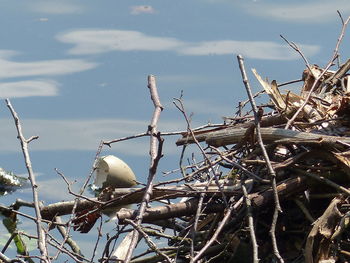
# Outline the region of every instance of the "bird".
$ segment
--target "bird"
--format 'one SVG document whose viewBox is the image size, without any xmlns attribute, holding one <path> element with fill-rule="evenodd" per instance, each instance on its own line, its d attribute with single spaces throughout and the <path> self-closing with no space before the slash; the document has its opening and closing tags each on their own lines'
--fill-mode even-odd
<svg viewBox="0 0 350 263">
<path fill-rule="evenodd" d="M 95 180 L 91 187 L 93 191 L 97 196 L 99 201 L 108 201 L 115 188 L 129 188 L 137 185 L 136 177 L 132 169 L 121 159 L 113 155 L 106 155 L 108 156 L 103 156 L 97 159 L 94 165 L 95 173 Z M 95 212 L 91 213 L 90 210 L 77 212 L 73 221 L 73 225 L 74 229 L 82 233 L 88 233 L 93 226 L 98 218 L 101 217 L 101 213 L 108 215 L 111 221 L 116 218 L 116 213 L 122 208 L 127 208 L 130 206 L 118 206 L 117 204 L 108 206 L 107 208 L 99 209 Z"/>
</svg>

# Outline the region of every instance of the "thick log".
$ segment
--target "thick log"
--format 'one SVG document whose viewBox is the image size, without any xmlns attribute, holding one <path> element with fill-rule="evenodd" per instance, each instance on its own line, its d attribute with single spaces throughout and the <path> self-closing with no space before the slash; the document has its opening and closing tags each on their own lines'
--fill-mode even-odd
<svg viewBox="0 0 350 263">
<path fill-rule="evenodd" d="M 307 141 L 311 141 L 323 143 L 334 143 L 338 141 L 348 143 L 350 143 L 350 137 L 346 137 L 332 136 L 320 134 L 304 132 L 295 131 L 286 129 L 274 128 L 261 128 L 261 134 L 263 141 L 267 143 L 285 139 L 289 139 L 291 141 L 298 141 L 302 140 L 307 143 Z M 227 128 L 220 131 L 217 131 L 207 134 L 205 140 L 207 144 L 213 146 L 217 147 L 226 145 L 235 144 L 241 142 L 245 138 L 247 129 L 235 128 Z M 188 139 L 182 138 L 175 143 L 178 145 L 188 143 Z"/>
<path fill-rule="evenodd" d="M 183 216 L 187 216 L 195 214 L 198 206 L 198 199 L 193 198 L 185 202 L 173 204 L 157 207 L 147 209 L 144 215 L 143 221 L 150 223 L 155 220 L 161 220 L 170 218 Z M 280 200 L 285 199 L 292 195 L 299 194 L 307 189 L 306 178 L 304 177 L 295 177 L 282 182 L 277 185 L 277 190 Z M 260 209 L 268 205 L 273 205 L 273 192 L 272 188 L 268 188 L 268 189 L 258 193 L 253 193 L 249 195 L 253 206 L 258 209 Z M 119 223 L 123 225 L 125 219 L 131 219 L 136 216 L 137 210 L 123 209 L 118 212 L 117 215 L 119 219 Z M 204 212 L 209 213 L 213 213 L 223 211 L 226 207 L 224 204 L 208 203 Z"/>
<path fill-rule="evenodd" d="M 181 197 L 195 197 L 204 192 L 208 195 L 212 195 L 220 193 L 230 196 L 241 193 L 241 185 L 238 183 L 233 185 L 233 181 L 226 180 L 226 182 L 220 180 L 219 182 L 223 186 L 211 185 L 207 186 L 207 183 L 200 183 L 177 186 L 159 187 L 154 187 L 151 200 L 158 199 L 173 199 Z M 108 201 L 111 205 L 126 206 L 132 204 L 141 202 L 144 192 L 144 188 L 116 188 L 112 195 L 112 199 Z M 41 208 L 41 214 L 44 219 L 51 220 L 57 215 L 64 215 L 71 214 L 75 201 L 65 201 L 51 204 Z M 79 200 L 77 205 L 76 212 L 79 212 L 83 210 L 89 210 L 99 206 L 100 207 L 106 208 L 106 206 L 103 207 L 104 202 L 99 202 L 96 197 L 89 200 Z M 248 180 L 245 184 L 252 184 L 253 180 Z"/>
</svg>

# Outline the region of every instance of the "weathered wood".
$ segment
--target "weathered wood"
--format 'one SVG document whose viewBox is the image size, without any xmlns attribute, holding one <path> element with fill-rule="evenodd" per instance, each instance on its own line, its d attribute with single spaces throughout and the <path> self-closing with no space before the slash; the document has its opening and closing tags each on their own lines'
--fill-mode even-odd
<svg viewBox="0 0 350 263">
<path fill-rule="evenodd" d="M 161 220 L 170 218 L 183 216 L 195 214 L 196 210 L 198 206 L 198 199 L 194 198 L 184 202 L 151 208 L 146 210 L 144 216 L 144 222 L 148 222 L 150 223 L 156 220 Z M 277 186 L 277 190 L 280 200 L 282 200 L 288 197 L 293 194 L 300 193 L 306 190 L 307 186 L 305 177 L 295 177 L 279 183 Z M 256 193 L 249 194 L 249 197 L 251 200 L 253 207 L 257 208 L 261 208 L 267 205 L 273 206 L 273 191 L 270 187 L 269 189 Z M 117 215 L 119 219 L 119 223 L 123 225 L 125 219 L 132 219 L 136 214 L 136 210 L 124 209 L 118 212 Z M 222 211 L 227 207 L 223 204 L 207 203 L 205 212 L 209 213 L 213 213 Z"/>
<path fill-rule="evenodd" d="M 264 142 L 269 143 L 285 139 L 311 141 L 316 141 L 328 143 L 334 143 L 338 141 L 348 143 L 350 143 L 350 137 L 346 137 L 332 136 L 320 134 L 296 131 L 277 128 L 261 128 L 261 132 L 262 138 Z M 220 131 L 216 131 L 209 134 L 208 133 L 204 141 L 209 145 L 217 147 L 226 145 L 235 144 L 241 142 L 245 135 L 247 129 L 233 128 L 227 128 Z M 189 142 L 186 138 L 182 138 L 177 141 L 177 145 L 181 145 Z"/>
<path fill-rule="evenodd" d="M 240 129 L 245 129 L 250 127 L 255 124 L 255 123 L 254 119 L 250 119 L 250 120 L 244 123 L 237 124 L 233 126 L 228 124 L 226 127 L 222 127 L 204 130 L 194 131 L 195 136 L 198 142 L 202 142 L 205 141 L 208 136 L 214 132 L 217 132 L 224 131 L 227 129 L 235 128 Z M 286 123 L 286 118 L 282 115 L 275 115 L 273 116 L 266 116 L 261 119 L 260 124 L 261 127 L 267 127 L 271 126 L 280 125 Z M 194 143 L 194 141 L 190 133 L 185 133 L 187 134 L 183 134 L 183 138 L 179 139 L 176 143 L 179 147 L 179 145 Z"/>
<path fill-rule="evenodd" d="M 350 69 L 350 59 L 348 59 L 344 64 L 340 66 L 338 70 L 331 76 L 323 82 L 323 85 L 329 87 L 331 87 L 337 84 L 341 78 L 343 78 L 345 75 Z"/>
<path fill-rule="evenodd" d="M 229 196 L 240 193 L 241 191 L 241 186 L 239 183 L 235 184 L 231 181 L 226 181 L 220 188 L 215 184 L 207 186 L 207 183 L 200 183 L 177 186 L 157 187 L 153 188 L 152 200 L 157 199 L 174 199 L 180 197 L 194 197 L 204 192 L 208 195 L 213 195 L 221 192 Z M 123 206 L 140 202 L 144 193 L 144 188 L 116 188 L 112 195 L 112 199 L 107 202 L 113 205 Z M 73 210 L 74 201 L 68 201 L 64 202 L 60 202 L 48 205 L 41 208 L 41 214 L 44 219 L 51 220 L 54 216 L 71 214 L 72 208 Z M 97 198 L 92 198 L 89 200 L 80 200 L 78 203 L 76 212 L 88 209 L 91 209 L 100 203 L 101 208 L 103 203 L 97 201 Z M 250 185 L 254 182 L 251 180 L 247 180 L 246 184 Z"/>
</svg>

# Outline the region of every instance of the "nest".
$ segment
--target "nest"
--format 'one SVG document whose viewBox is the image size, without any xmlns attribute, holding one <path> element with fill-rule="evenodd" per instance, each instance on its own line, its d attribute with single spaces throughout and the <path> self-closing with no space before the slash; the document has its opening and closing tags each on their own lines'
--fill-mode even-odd
<svg viewBox="0 0 350 263">
<path fill-rule="evenodd" d="M 236 115 L 232 117 L 225 117 L 223 124 L 213 125 L 209 124 L 198 128 L 192 128 L 181 98 L 173 102 L 184 115 L 188 128 L 175 143 L 182 148 L 179 169 L 166 173 L 177 174 L 177 179 L 155 184 L 154 179 L 162 153 L 163 137 L 180 133 L 161 133 L 155 129 L 162 108 L 155 86 L 154 76 L 149 77 L 149 86 L 155 111 L 147 133 L 102 143 L 108 145 L 118 141 L 146 136 L 151 138 L 151 163 L 147 185 L 143 188 L 106 189 L 96 203 L 89 199 L 46 206 L 41 209 L 43 219 L 51 219 L 55 216 L 75 212 L 74 228 L 87 233 L 103 209 L 115 205 L 121 206 L 138 203 L 138 209 L 121 209 L 117 214 L 119 224 L 116 235 L 108 239 L 100 261 L 121 260 L 137 263 L 146 262 L 280 262 L 348 262 L 350 258 L 350 233 L 348 228 L 350 211 L 350 135 L 350 81 L 349 77 L 350 59 L 333 71 L 329 70 L 338 57 L 338 45 L 329 64 L 324 68 L 307 63 L 300 80 L 280 83 L 263 79 L 254 68 L 253 74 L 263 89 L 256 94 L 252 93 L 242 57 L 237 56 L 244 84 L 249 100 L 240 103 Z M 148 248 L 136 256 L 130 257 L 142 236 Z M 301 89 L 298 95 L 290 91 L 283 92 L 280 87 L 288 88 L 289 84 L 299 82 Z M 185 151 L 190 144 L 198 149 L 199 154 L 191 156 L 185 165 Z M 255 98 L 264 92 L 270 98 L 264 104 L 256 105 Z M 129 232 L 116 249 L 111 244 L 124 232 Z M 290 43 L 293 48 L 300 52 L 294 44 Z"/>
<path fill-rule="evenodd" d="M 185 149 L 192 143 L 199 149 L 199 154 L 188 159 L 188 164 L 184 165 L 184 154 L 181 155 L 180 169 L 168 173 L 178 172 L 179 178 L 156 184 L 152 182 L 162 155 L 162 133 L 153 131 L 155 125 L 151 125 L 146 135 L 158 142 L 158 148 L 151 147 L 152 162 L 147 186 L 143 188 L 129 188 L 105 189 L 96 204 L 90 199 L 49 205 L 40 209 L 44 219 L 51 219 L 56 215 L 68 214 L 75 210 L 74 229 L 84 232 L 88 232 L 103 210 L 114 205 L 140 204 L 138 209 L 121 209 L 117 214 L 119 225 L 130 225 L 129 233 L 112 253 L 111 242 L 124 232 L 124 228 L 118 228 L 117 234 L 108 240 L 101 260 L 108 263 L 110 259 L 125 259 L 128 252 L 136 247 L 138 237 L 143 237 L 149 249 L 132 258 L 130 262 L 259 262 L 347 262 L 350 258 L 350 245 L 348 225 L 350 210 L 349 190 L 350 174 L 350 117 L 350 84 L 349 77 L 350 59 L 335 71 L 309 64 L 302 74 L 300 94 L 281 92 L 280 87 L 296 81 L 280 84 L 276 81 L 264 80 L 253 68 L 253 73 L 262 87 L 262 91 L 252 95 L 242 56 L 238 56 L 244 84 L 250 100 L 240 103 L 236 116 L 224 118 L 224 123 L 192 129 L 181 99 L 176 100 L 175 104 L 184 115 L 189 127 L 175 143 Z M 270 102 L 257 106 L 253 98 L 265 92 L 270 98 Z M 252 108 L 244 113 L 245 106 L 250 102 Z M 154 94 L 153 101 L 159 101 Z M 161 108 L 159 103 L 155 103 L 156 107 Z"/>
<path fill-rule="evenodd" d="M 210 182 L 218 187 L 220 194 L 209 197 L 203 196 L 202 211 L 219 201 L 225 208 L 216 214 L 202 213 L 196 215 L 197 223 L 201 226 L 196 233 L 196 244 L 201 247 L 208 243 L 213 234 L 217 234 L 210 248 L 218 247 L 214 257 L 207 247 L 200 258 L 240 262 L 251 262 L 260 258 L 260 262 L 269 262 L 273 259 L 288 262 L 347 262 L 350 258 L 350 249 L 348 225 L 349 207 L 350 143 L 349 131 L 350 125 L 350 88 L 349 77 L 346 73 L 350 67 L 350 59 L 335 72 L 313 65 L 306 68 L 302 75 L 302 88 L 299 95 L 291 92 L 281 93 L 278 82 L 265 80 L 253 68 L 253 73 L 263 88 L 262 93 L 267 93 L 271 100 L 268 104 L 256 107 L 253 96 L 249 98 L 254 112 L 243 114 L 240 108 L 235 117 L 225 118 L 226 122 L 221 127 L 189 131 L 177 143 L 178 145 L 205 142 L 208 148 L 203 149 L 206 159 L 192 171 L 189 175 L 199 174 L 207 176 Z M 237 186 L 235 195 L 226 190 L 227 185 Z M 243 79 L 249 95 L 250 88 L 244 71 L 242 71 Z M 244 59 L 239 58 L 241 67 Z M 224 168 L 231 169 L 227 173 Z M 223 230 L 217 231 L 221 225 Z"/>
</svg>

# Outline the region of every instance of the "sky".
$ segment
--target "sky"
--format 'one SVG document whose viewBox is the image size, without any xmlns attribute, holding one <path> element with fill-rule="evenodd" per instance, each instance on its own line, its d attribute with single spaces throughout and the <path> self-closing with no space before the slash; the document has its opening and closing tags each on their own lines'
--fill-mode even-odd
<svg viewBox="0 0 350 263">
<path fill-rule="evenodd" d="M 0 105 L 0 167 L 26 177 L 26 171 L 13 120 L 4 100 L 9 97 L 21 120 L 25 137 L 38 135 L 40 139 L 30 142 L 30 152 L 40 191 L 39 197 L 47 203 L 71 199 L 63 181 L 53 169 L 58 169 L 78 187 L 83 183 L 91 168 L 100 141 L 114 139 L 146 131 L 154 109 L 147 87 L 147 75 L 155 74 L 161 102 L 164 106 L 158 129 L 163 132 L 185 130 L 186 124 L 182 114 L 173 106 L 173 100 L 182 94 L 186 110 L 192 117 L 193 127 L 208 123 L 221 123 L 223 116 L 233 116 L 239 101 L 247 99 L 235 55 L 243 54 L 254 92 L 261 89 L 253 78 L 249 68 L 256 68 L 261 75 L 279 83 L 300 78 L 305 65 L 301 57 L 284 42 L 280 35 L 297 44 L 311 64 L 326 65 L 331 56 L 341 29 L 341 23 L 337 10 L 346 18 L 350 13 L 350 4 L 348 0 L 269 1 L 263 0 L 185 0 L 174 1 L 166 0 L 135 1 L 49 0 L 0 0 L 0 97 L 3 101 Z M 149 138 L 143 138 L 111 145 L 111 149 L 104 148 L 102 155 L 115 154 L 130 165 L 141 182 L 146 182 L 149 162 Z M 177 168 L 180 152 L 174 143 L 177 137 L 171 138 L 165 140 L 164 153 L 156 180 L 167 180 L 161 172 Z M 341 61 L 347 60 L 350 49 L 348 32 L 346 33 L 340 51 Z M 9 203 L 19 196 L 30 200 L 30 192 L 25 190 L 2 200 Z M 296 84 L 290 88 L 296 90 L 301 87 Z"/>
</svg>

